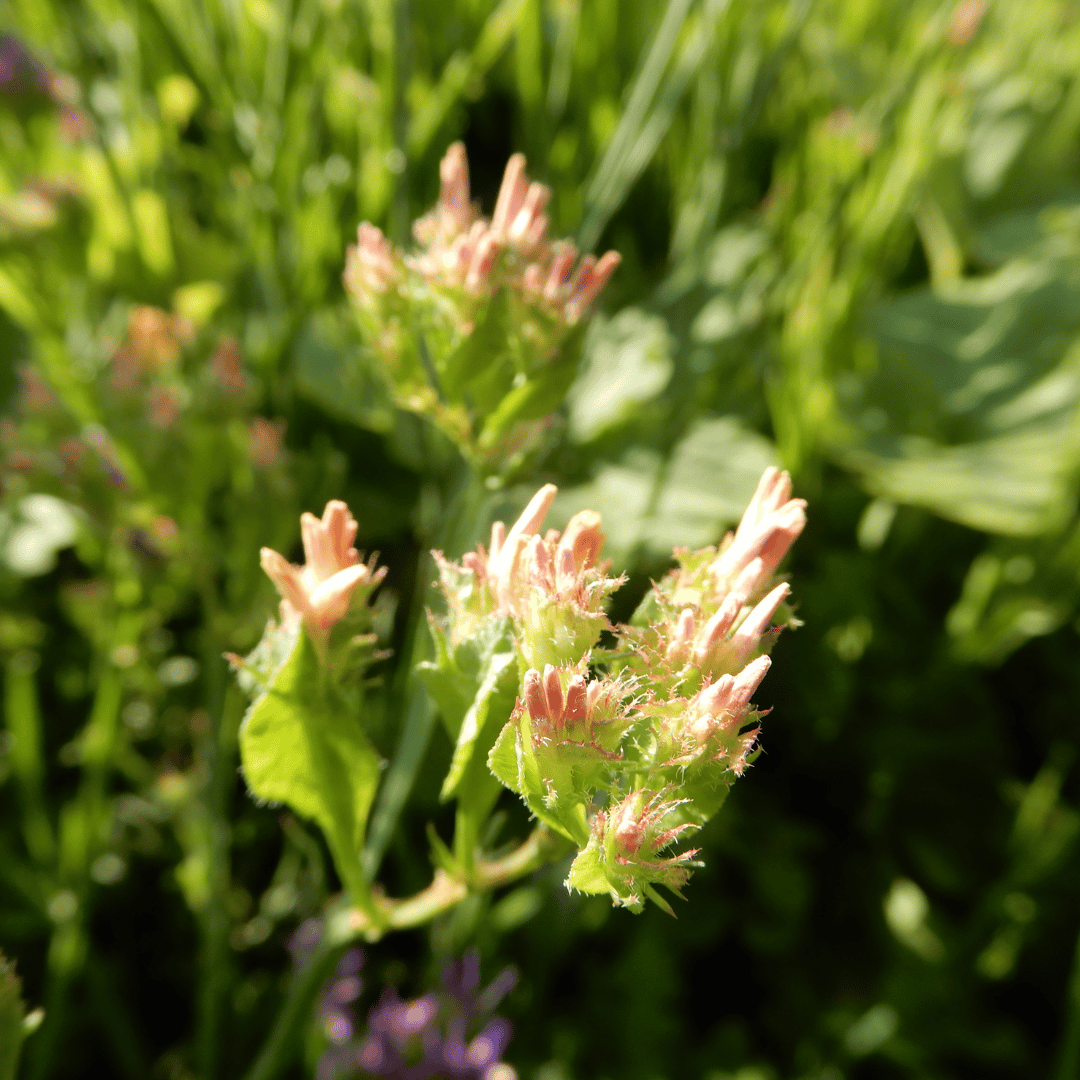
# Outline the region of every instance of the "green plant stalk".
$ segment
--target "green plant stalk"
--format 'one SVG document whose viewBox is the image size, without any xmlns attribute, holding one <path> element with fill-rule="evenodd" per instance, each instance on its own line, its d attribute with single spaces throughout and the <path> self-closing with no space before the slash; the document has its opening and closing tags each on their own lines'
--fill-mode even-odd
<svg viewBox="0 0 1080 1080">
<path fill-rule="evenodd" d="M 21 984 L 15 973 L 14 966 L 0 953 L 0 1080 L 15 1080 L 24 1032 L 24 1008 L 21 996 Z"/>
<path fill-rule="evenodd" d="M 430 555 L 424 554 L 418 569 L 418 581 L 424 582 L 417 590 L 406 639 L 408 644 L 399 664 L 394 695 L 402 705 L 401 713 L 405 718 L 401 739 L 377 799 L 362 859 L 363 869 L 369 880 L 374 880 L 394 829 L 414 784 L 435 723 L 436 712 L 424 686 L 418 679 L 409 677 L 419 663 L 428 658 L 430 646 L 426 612 L 437 590 L 435 567 Z M 473 545 L 486 500 L 484 484 L 474 465 L 462 457 L 452 482 L 448 511 L 431 539 L 435 549 L 453 553 L 468 549 Z"/>
<path fill-rule="evenodd" d="M 284 1004 L 276 1016 L 270 1035 L 252 1066 L 244 1076 L 244 1080 L 272 1080 L 291 1064 L 302 1028 L 309 1015 L 320 988 L 333 971 L 346 944 L 324 940 L 315 958 L 307 967 L 296 973 L 290 984 Z"/>
<path fill-rule="evenodd" d="M 343 795 L 349 791 L 348 776 L 343 772 L 344 765 L 326 738 L 318 723 L 304 712 L 304 729 L 315 772 L 324 786 L 323 798 L 331 813 L 333 821 L 333 830 L 327 837 L 339 875 L 352 902 L 374 922 L 378 922 L 379 914 L 374 902 L 370 882 L 356 856 L 355 826 L 352 801 Z"/>
<path fill-rule="evenodd" d="M 47 961 L 48 975 L 45 1007 L 46 1017 L 42 1036 L 34 1041 L 29 1057 L 28 1076 L 33 1080 L 43 1080 L 50 1070 L 56 1049 L 61 1045 L 70 988 L 84 961 L 86 952 L 85 915 L 89 890 L 89 867 L 100 839 L 105 811 L 105 792 L 108 766 L 115 740 L 122 692 L 121 674 L 116 667 L 106 660 L 83 737 L 83 775 L 78 794 L 61 812 L 58 880 L 75 894 L 77 906 L 72 915 L 58 924 L 51 937 Z M 122 618 L 118 625 L 118 642 L 127 628 Z"/>
<path fill-rule="evenodd" d="M 62 1034 L 64 1028 L 70 991 L 76 973 L 84 957 L 86 943 L 81 919 L 78 914 L 73 918 L 57 926 L 51 937 L 47 959 L 47 979 L 44 1004 L 45 1018 L 40 1036 L 29 1044 L 25 1074 L 28 1080 L 45 1080 L 49 1073 L 57 1051 L 63 1045 Z"/>
<path fill-rule="evenodd" d="M 229 806 L 236 765 L 236 733 L 243 707 L 243 700 L 237 686 L 226 686 L 225 664 L 216 640 L 208 633 L 203 660 L 206 677 L 207 703 L 210 718 L 206 735 L 206 771 L 202 796 L 209 825 L 208 870 L 212 900 L 207 906 L 201 921 L 203 941 L 197 1004 L 196 1047 L 201 1077 L 211 1080 L 218 1074 L 222 1026 L 231 973 L 229 942 L 230 920 L 224 901 L 231 884 Z"/>
<path fill-rule="evenodd" d="M 23 805 L 23 834 L 27 849 L 36 863 L 41 866 L 51 865 L 55 857 L 56 844 L 51 824 L 45 809 L 43 782 L 44 768 L 41 732 L 41 719 L 33 668 L 30 663 L 32 655 L 23 653 L 13 658 L 7 666 L 5 692 L 5 719 L 11 742 L 10 760 L 19 782 Z"/>
<path fill-rule="evenodd" d="M 410 929 L 423 925 L 459 904 L 474 890 L 488 890 L 505 886 L 548 863 L 562 858 L 569 849 L 568 844 L 540 825 L 520 846 L 503 858 L 495 860 L 477 860 L 468 879 L 453 877 L 442 870 L 436 870 L 432 884 L 413 896 L 397 900 L 376 896 L 378 920 L 370 923 L 364 913 L 354 908 L 331 913 L 327 921 L 328 931 L 314 961 L 294 978 L 272 1027 L 270 1035 L 244 1080 L 272 1080 L 283 1073 L 293 1061 L 302 1024 L 309 1015 L 321 987 L 332 971 L 341 952 L 349 945 L 359 940 L 376 941 L 387 931 Z"/>
</svg>

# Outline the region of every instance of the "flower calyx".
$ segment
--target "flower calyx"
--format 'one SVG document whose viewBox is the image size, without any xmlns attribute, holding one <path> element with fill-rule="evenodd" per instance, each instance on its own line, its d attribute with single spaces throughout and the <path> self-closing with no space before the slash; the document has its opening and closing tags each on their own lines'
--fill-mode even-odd
<svg viewBox="0 0 1080 1080">
<path fill-rule="evenodd" d="M 673 798 L 670 789 L 656 792 L 638 790 L 631 792 L 607 809 L 599 811 L 593 819 L 589 842 L 572 863 L 567 885 L 585 892 L 610 892 L 616 904 L 640 911 L 647 896 L 671 914 L 671 906 L 654 888 L 662 884 L 678 896 L 694 867 L 702 865 L 694 860 L 698 849 L 688 849 L 669 856 L 660 854 L 683 835 L 697 828 L 693 823 L 678 820 L 679 810 L 685 800 Z"/>
</svg>

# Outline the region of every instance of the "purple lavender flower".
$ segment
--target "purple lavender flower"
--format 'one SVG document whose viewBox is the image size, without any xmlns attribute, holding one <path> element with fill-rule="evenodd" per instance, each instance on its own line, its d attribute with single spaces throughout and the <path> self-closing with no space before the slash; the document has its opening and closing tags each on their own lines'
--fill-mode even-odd
<svg viewBox="0 0 1080 1080">
<path fill-rule="evenodd" d="M 517 982 L 517 972 L 507 967 L 488 987 L 481 989 L 479 953 L 470 949 L 460 963 L 448 962 L 439 991 L 404 1001 L 393 987 L 386 989 L 368 1015 L 363 1038 L 353 1038 L 358 1026 L 354 1005 L 363 990 L 358 974 L 363 964 L 363 953 L 358 948 L 346 954 L 332 978 L 325 984 L 318 1013 L 328 1045 L 319 1060 L 315 1080 L 343 1080 L 347 1077 L 384 1078 L 388 1080 L 516 1080 L 516 1072 L 501 1059 L 513 1032 L 508 1019 L 490 1014 Z M 298 949 L 290 946 L 299 959 Z"/>
<path fill-rule="evenodd" d="M 323 936 L 323 926 L 321 920 L 314 918 L 309 918 L 300 924 L 286 942 L 286 946 L 297 964 L 301 967 L 307 967 L 314 957 Z"/>
</svg>

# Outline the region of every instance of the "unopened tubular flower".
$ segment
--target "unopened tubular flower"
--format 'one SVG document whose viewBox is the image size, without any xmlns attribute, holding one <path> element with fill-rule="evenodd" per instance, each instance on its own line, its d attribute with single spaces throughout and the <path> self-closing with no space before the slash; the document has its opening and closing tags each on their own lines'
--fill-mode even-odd
<svg viewBox="0 0 1080 1080">
<path fill-rule="evenodd" d="M 805 500 L 791 498 L 791 480 L 788 473 L 775 468 L 770 468 L 765 471 L 737 529 L 710 568 L 712 575 L 717 582 L 731 582 L 752 594 L 759 584 L 770 578 L 806 524 Z"/>
<path fill-rule="evenodd" d="M 306 512 L 300 519 L 305 559 L 304 567 L 293 565 L 276 551 L 264 547 L 261 552 L 261 564 L 281 595 L 288 615 L 300 617 L 316 645 L 325 652 L 331 629 L 348 613 L 355 592 L 359 587 L 376 585 L 385 574 L 385 567 L 375 571 L 371 565 L 362 563 L 353 544 L 358 526 L 345 503 L 335 500 L 327 504 L 322 519 Z"/>
</svg>

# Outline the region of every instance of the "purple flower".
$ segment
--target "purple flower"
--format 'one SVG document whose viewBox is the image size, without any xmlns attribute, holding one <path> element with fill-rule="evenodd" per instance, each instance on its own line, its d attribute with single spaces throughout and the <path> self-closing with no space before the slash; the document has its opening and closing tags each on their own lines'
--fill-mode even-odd
<svg viewBox="0 0 1080 1080">
<path fill-rule="evenodd" d="M 447 963 L 439 990 L 405 1001 L 392 986 L 385 989 L 367 1017 L 366 1026 L 359 1023 L 354 1007 L 364 988 L 357 974 L 363 965 L 363 954 L 358 948 L 346 954 L 324 987 L 318 1009 L 328 1046 L 317 1063 L 316 1080 L 343 1080 L 347 1077 L 382 1078 L 389 1080 L 516 1080 L 515 1070 L 501 1060 L 512 1035 L 512 1026 L 507 1018 L 489 1015 L 517 982 L 517 972 L 508 967 L 486 988 L 481 989 L 479 953 L 469 950 L 459 963 Z M 293 937 L 290 948 L 300 958 L 295 944 L 306 924 Z"/>
</svg>

